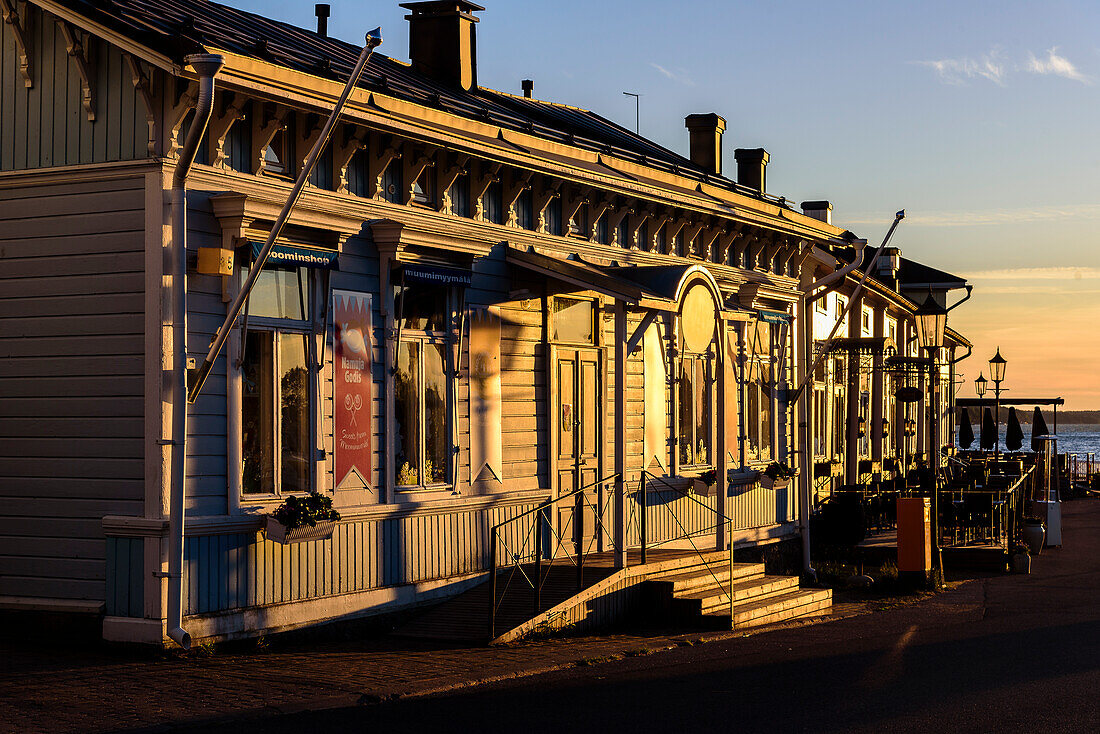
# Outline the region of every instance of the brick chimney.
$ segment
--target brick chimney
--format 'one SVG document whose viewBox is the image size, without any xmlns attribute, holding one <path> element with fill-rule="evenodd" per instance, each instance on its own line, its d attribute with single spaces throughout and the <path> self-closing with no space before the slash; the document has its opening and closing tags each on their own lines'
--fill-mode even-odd
<svg viewBox="0 0 1100 734">
<path fill-rule="evenodd" d="M 427 0 L 420 2 L 401 3 L 400 7 L 410 10 L 410 14 L 404 17 L 409 21 L 410 41 L 410 57 L 414 71 L 441 82 L 454 85 L 468 91 L 477 87 L 475 25 L 479 19 L 472 13 L 484 10 L 481 6 L 462 0 Z"/>
<path fill-rule="evenodd" d="M 700 113 L 688 115 L 685 119 L 685 125 L 689 131 L 690 143 L 690 160 L 694 163 L 710 173 L 721 174 L 722 168 L 722 136 L 726 126 L 726 120 L 715 113 Z"/>
<path fill-rule="evenodd" d="M 734 151 L 737 164 L 737 180 L 739 184 L 763 193 L 766 189 L 766 169 L 770 156 L 764 148 L 749 149 L 739 148 Z"/>
<path fill-rule="evenodd" d="M 802 203 L 801 207 L 805 215 L 831 225 L 831 220 L 832 204 L 828 201 L 822 200 L 820 201 L 807 201 Z"/>
</svg>

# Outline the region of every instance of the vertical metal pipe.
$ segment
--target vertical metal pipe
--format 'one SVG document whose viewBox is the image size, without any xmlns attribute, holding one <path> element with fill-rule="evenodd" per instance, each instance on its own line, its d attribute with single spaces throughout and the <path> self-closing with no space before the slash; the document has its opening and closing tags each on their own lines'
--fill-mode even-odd
<svg viewBox="0 0 1100 734">
<path fill-rule="evenodd" d="M 576 554 L 576 580 L 578 593 L 583 589 L 584 540 L 585 521 L 584 523 L 585 489 L 576 494 L 575 501 L 575 528 L 576 540 L 575 544 Z"/>
<path fill-rule="evenodd" d="M 489 587 L 490 591 L 488 624 L 489 628 L 489 641 L 495 640 L 495 630 L 497 595 L 497 566 L 498 560 L 497 556 L 498 536 L 498 530 L 493 528 L 490 538 L 490 580 Z"/>
<path fill-rule="evenodd" d="M 533 609 L 536 616 L 541 610 L 542 561 L 543 555 L 543 545 L 542 538 L 544 521 L 543 516 L 545 505 L 540 505 L 535 514 L 535 525 L 534 529 L 535 535 L 535 564 Z"/>
<path fill-rule="evenodd" d="M 185 57 L 185 63 L 193 67 L 199 76 L 199 95 L 186 140 L 180 152 L 173 175 L 171 193 L 171 257 L 170 276 L 172 293 L 171 302 L 172 405 L 169 522 L 167 636 L 186 650 L 190 648 L 192 638 L 182 627 L 182 572 L 184 559 L 187 408 L 187 254 L 186 179 L 203 138 L 213 109 L 215 85 L 214 78 L 224 63 L 222 55 L 196 54 Z"/>
</svg>

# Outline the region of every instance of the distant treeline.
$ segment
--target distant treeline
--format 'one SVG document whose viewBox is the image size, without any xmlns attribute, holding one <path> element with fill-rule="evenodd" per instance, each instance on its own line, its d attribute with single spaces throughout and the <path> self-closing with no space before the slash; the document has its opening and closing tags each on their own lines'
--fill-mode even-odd
<svg viewBox="0 0 1100 734">
<path fill-rule="evenodd" d="M 1096 425 L 1100 424 L 1100 411 L 1068 411 L 1059 410 L 1057 416 L 1058 424 L 1077 424 Z M 1034 411 L 1034 406 L 1016 406 L 1021 422 L 1029 425 Z M 968 408 L 972 424 L 977 425 L 981 418 L 981 409 L 977 407 Z M 1053 409 L 1043 408 L 1042 413 L 1049 426 L 1053 426 L 1054 414 Z M 1007 422 L 1008 407 L 1002 406 L 1000 417 L 1002 423 Z"/>
</svg>

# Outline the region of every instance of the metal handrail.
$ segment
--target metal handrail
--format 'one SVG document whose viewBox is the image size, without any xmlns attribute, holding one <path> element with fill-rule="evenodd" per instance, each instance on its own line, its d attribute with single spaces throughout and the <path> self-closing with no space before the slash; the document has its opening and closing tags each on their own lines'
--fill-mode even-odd
<svg viewBox="0 0 1100 734">
<path fill-rule="evenodd" d="M 488 626 L 489 630 L 489 640 L 495 639 L 496 615 L 499 604 L 497 598 L 497 578 L 499 571 L 497 547 L 501 540 L 500 529 L 535 513 L 536 518 L 525 538 L 519 553 L 512 553 L 512 572 L 501 595 L 501 602 L 517 570 L 526 578 L 533 591 L 533 611 L 536 616 L 541 610 L 541 603 L 543 553 L 542 533 L 543 517 L 546 511 L 558 503 L 573 498 L 575 504 L 574 527 L 578 592 L 583 588 L 583 574 L 585 550 L 583 546 L 584 530 L 584 508 L 586 504 L 596 509 L 588 500 L 586 493 L 590 489 L 618 480 L 622 474 L 616 473 L 589 483 L 557 497 L 548 498 L 534 507 L 493 526 L 490 531 L 490 585 Z M 522 566 L 527 540 L 534 534 L 533 553 L 535 566 L 533 578 L 528 577 Z M 553 563 L 564 539 L 550 528 L 558 540 L 551 559 Z"/>
</svg>

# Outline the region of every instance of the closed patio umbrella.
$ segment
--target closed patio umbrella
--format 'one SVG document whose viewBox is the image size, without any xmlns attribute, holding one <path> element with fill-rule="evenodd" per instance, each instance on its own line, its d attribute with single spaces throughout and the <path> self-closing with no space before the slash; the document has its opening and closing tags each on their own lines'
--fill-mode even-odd
<svg viewBox="0 0 1100 734">
<path fill-rule="evenodd" d="M 998 428 L 995 423 L 991 409 L 987 407 L 984 410 L 980 435 L 980 447 L 984 450 L 993 450 L 998 439 Z"/>
<path fill-rule="evenodd" d="M 975 437 L 969 414 L 968 408 L 961 408 L 960 411 L 959 422 L 960 420 L 958 444 L 961 449 L 968 449 L 972 444 Z"/>
<path fill-rule="evenodd" d="M 1010 407 L 1006 435 L 1006 447 L 1008 451 L 1018 451 L 1021 447 L 1023 443 L 1023 433 L 1015 407 Z"/>
<path fill-rule="evenodd" d="M 1039 452 L 1039 443 L 1037 438 L 1049 434 L 1046 422 L 1039 407 L 1037 405 L 1034 409 L 1031 438 L 1031 445 L 1032 451 Z"/>
</svg>

